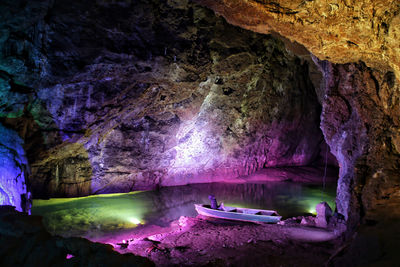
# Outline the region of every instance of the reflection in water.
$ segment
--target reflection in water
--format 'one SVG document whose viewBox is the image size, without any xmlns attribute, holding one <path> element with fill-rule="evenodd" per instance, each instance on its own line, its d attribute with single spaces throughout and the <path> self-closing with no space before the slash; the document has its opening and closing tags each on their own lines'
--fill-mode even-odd
<svg viewBox="0 0 400 267">
<path fill-rule="evenodd" d="M 235 206 L 251 208 L 270 209 L 276 210 L 285 218 L 315 212 L 315 205 L 322 201 L 327 201 L 334 210 L 336 184 L 329 184 L 323 192 L 321 185 L 314 185 L 284 182 L 272 182 L 265 184 L 224 184 L 220 183 L 202 184 L 161 188 L 157 191 L 147 191 L 122 194 L 97 195 L 88 197 L 76 198 L 41 200 L 34 200 L 32 211 L 33 215 L 43 215 L 46 227 L 50 232 L 66 236 L 84 236 L 91 237 L 136 227 L 139 224 L 166 226 L 172 221 L 177 219 L 181 216 L 197 216 L 193 203 L 209 203 L 208 194 L 214 194 L 219 202 L 223 202 L 227 206 Z"/>
</svg>

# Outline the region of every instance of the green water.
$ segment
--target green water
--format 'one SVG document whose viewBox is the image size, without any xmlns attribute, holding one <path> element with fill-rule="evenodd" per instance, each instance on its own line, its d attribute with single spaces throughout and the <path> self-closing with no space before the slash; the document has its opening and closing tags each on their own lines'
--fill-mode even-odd
<svg viewBox="0 0 400 267">
<path fill-rule="evenodd" d="M 209 203 L 208 194 L 214 194 L 219 202 L 224 202 L 225 206 L 235 206 L 251 208 L 270 209 L 277 210 L 284 218 L 312 213 L 315 213 L 315 206 L 322 200 L 328 202 L 333 210 L 335 206 L 336 184 L 328 184 L 323 192 L 321 185 L 315 185 L 284 182 L 275 182 L 266 184 L 223 184 L 219 183 L 207 184 L 199 184 L 162 188 L 156 191 L 145 191 L 122 194 L 97 195 L 88 197 L 41 200 L 34 200 L 31 214 L 43 216 L 43 221 L 48 230 L 52 233 L 64 236 L 75 236 L 98 237 L 107 234 L 134 228 L 140 225 L 156 225 L 165 226 L 182 216 L 197 216 L 193 203 Z"/>
</svg>

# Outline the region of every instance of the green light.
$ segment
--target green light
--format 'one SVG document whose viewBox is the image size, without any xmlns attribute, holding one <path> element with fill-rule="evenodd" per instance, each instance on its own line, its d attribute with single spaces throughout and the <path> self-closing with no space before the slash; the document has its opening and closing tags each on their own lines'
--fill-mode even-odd
<svg viewBox="0 0 400 267">
<path fill-rule="evenodd" d="M 131 218 L 128 220 L 132 223 L 138 225 L 136 224 L 141 224 L 141 221 L 139 219 L 135 218 Z"/>
<path fill-rule="evenodd" d="M 46 227 L 50 232 L 66 236 L 86 236 L 88 237 L 95 236 L 101 232 L 103 233 L 133 228 L 140 224 L 144 224 L 145 214 L 151 209 L 150 204 L 146 201 L 143 190 L 139 192 L 135 192 L 119 194 L 113 194 L 95 195 L 86 197 L 72 198 L 57 198 L 46 200 L 33 200 L 33 206 L 32 213 L 40 215 L 44 217 L 44 223 Z"/>
<path fill-rule="evenodd" d="M 317 213 L 316 212 L 315 205 L 314 207 L 310 207 L 308 211 L 310 214 L 316 215 Z"/>
</svg>

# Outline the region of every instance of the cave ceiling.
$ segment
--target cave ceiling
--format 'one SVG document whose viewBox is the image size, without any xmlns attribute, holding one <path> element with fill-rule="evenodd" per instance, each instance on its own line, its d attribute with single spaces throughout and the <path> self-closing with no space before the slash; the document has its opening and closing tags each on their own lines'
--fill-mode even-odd
<svg viewBox="0 0 400 267">
<path fill-rule="evenodd" d="M 398 80 L 400 76 L 400 46 L 398 40 L 400 33 L 400 5 L 399 1 L 383 0 L 374 0 L 356 1 L 352 0 L 330 1 L 318 0 L 314 1 L 306 0 L 276 1 L 254 0 L 195 0 L 201 4 L 209 7 L 214 10 L 216 14 L 225 17 L 229 23 L 260 33 L 276 33 L 303 45 L 312 53 L 319 58 L 335 63 L 346 63 L 363 61 L 370 67 L 384 71 L 393 70 Z"/>
</svg>

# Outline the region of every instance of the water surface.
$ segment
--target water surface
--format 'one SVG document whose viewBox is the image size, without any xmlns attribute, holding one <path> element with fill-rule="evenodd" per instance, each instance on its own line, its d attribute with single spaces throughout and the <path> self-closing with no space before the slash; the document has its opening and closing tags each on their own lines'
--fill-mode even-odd
<svg viewBox="0 0 400 267">
<path fill-rule="evenodd" d="M 100 237 L 104 235 L 133 228 L 140 224 L 166 226 L 181 216 L 189 216 L 194 217 L 197 215 L 193 203 L 209 203 L 208 194 L 214 194 L 219 202 L 224 202 L 225 206 L 233 206 L 264 209 L 274 209 L 285 218 L 295 216 L 314 213 L 316 204 L 322 201 L 327 201 L 333 210 L 336 193 L 336 184 L 328 184 L 323 191 L 321 185 L 316 185 L 286 182 L 270 182 L 266 184 L 226 184 L 222 183 L 202 184 L 161 188 L 155 191 L 145 191 L 121 194 L 98 195 L 86 197 L 43 200 L 34 200 L 31 214 L 44 216 L 44 224 L 51 233 L 66 236 Z"/>
</svg>

